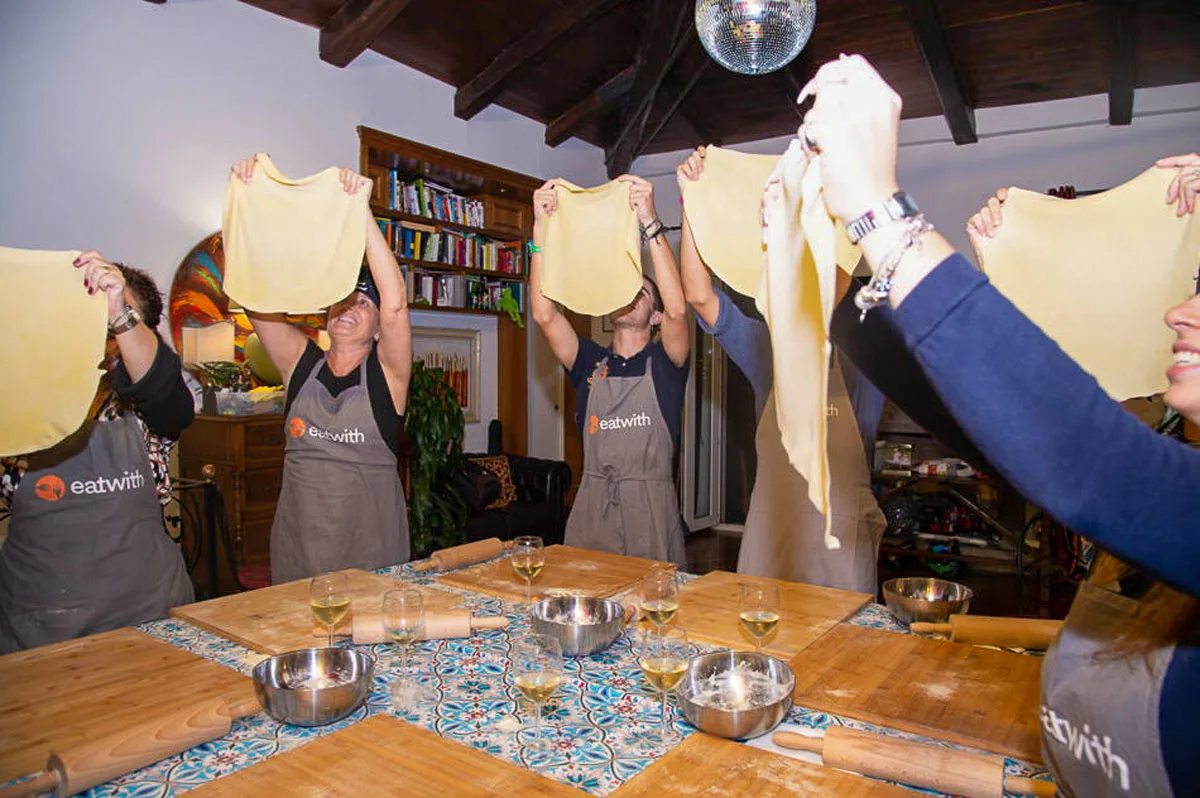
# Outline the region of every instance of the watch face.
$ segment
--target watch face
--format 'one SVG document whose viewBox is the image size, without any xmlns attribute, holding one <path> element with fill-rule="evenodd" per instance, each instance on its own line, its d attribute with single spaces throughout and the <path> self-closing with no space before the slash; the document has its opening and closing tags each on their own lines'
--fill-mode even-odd
<svg viewBox="0 0 1200 798">
<path fill-rule="evenodd" d="M 905 191 L 898 191 L 892 196 L 892 201 L 899 212 L 895 218 L 911 218 L 919 213 L 919 208 L 913 199 Z"/>
</svg>

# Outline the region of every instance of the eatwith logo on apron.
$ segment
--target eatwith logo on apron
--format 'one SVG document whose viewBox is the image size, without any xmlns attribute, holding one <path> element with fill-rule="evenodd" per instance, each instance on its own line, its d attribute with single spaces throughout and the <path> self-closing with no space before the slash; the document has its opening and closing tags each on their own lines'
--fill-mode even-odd
<svg viewBox="0 0 1200 798">
<path fill-rule="evenodd" d="M 806 481 L 789 462 L 777 423 L 774 392 L 770 395 L 760 418 L 756 437 L 757 469 L 737 565 L 737 572 L 875 594 L 877 589 L 877 550 L 887 523 L 871 491 L 870 479 L 858 426 L 836 357 L 830 367 L 827 421 L 831 496 L 831 530 L 842 545 L 838 550 L 828 550 L 824 543 L 825 518 L 809 500 Z"/>
<path fill-rule="evenodd" d="M 179 547 L 167 535 L 141 428 L 132 414 L 108 421 L 90 421 L 57 446 L 30 456 L 29 465 L 12 500 L 9 536 L 0 551 L 0 652 L 6 653 L 163 618 L 172 607 L 194 601 L 193 589 Z"/>
<path fill-rule="evenodd" d="M 584 472 L 565 530 L 566 545 L 672 562 L 685 566 L 684 533 L 673 475 L 674 443 L 666 421 L 661 412 L 648 360 L 645 375 L 628 377 L 606 376 L 607 357 L 598 362 L 592 373 L 584 427 Z"/>
<path fill-rule="evenodd" d="M 1170 782 L 1162 756 L 1159 717 L 1163 681 L 1175 652 L 1175 645 L 1165 646 L 1147 655 L 1105 656 L 1104 651 L 1123 629 L 1139 623 L 1139 602 L 1087 580 L 1081 586 L 1060 634 L 1047 653 L 1042 667 L 1040 712 L 1043 757 L 1063 795 L 1085 798 L 1096 796 L 1171 796 Z"/>
<path fill-rule="evenodd" d="M 292 403 L 285 425 L 285 460 L 282 486 L 271 534 L 270 554 L 272 581 L 276 584 L 348 568 L 371 570 L 408 561 L 410 548 L 406 506 L 395 455 L 380 433 L 373 414 L 367 384 L 366 357 L 359 368 L 359 383 L 334 396 L 316 377 L 326 362 L 324 356 L 311 370 Z"/>
</svg>

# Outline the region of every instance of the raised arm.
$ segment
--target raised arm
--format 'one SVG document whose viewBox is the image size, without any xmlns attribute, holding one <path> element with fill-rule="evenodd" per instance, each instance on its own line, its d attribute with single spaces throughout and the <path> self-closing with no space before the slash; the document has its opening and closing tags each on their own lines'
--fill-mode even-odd
<svg viewBox="0 0 1200 798">
<path fill-rule="evenodd" d="M 408 387 L 412 368 L 412 337 L 406 286 L 398 262 L 373 217 L 367 213 L 367 238 L 365 255 L 370 272 L 379 294 L 380 333 L 377 350 L 396 412 L 402 415 L 405 411 Z M 371 180 L 348 169 L 342 168 L 341 177 L 345 190 L 350 194 L 370 190 Z"/>
<path fill-rule="evenodd" d="M 682 218 L 681 249 L 680 253 L 682 285 L 686 301 L 710 329 L 717 324 L 720 310 L 719 298 L 714 290 L 711 276 L 699 253 L 692 235 L 688 217 L 685 211 Z M 687 182 L 697 180 L 703 170 L 705 147 L 699 147 L 675 169 L 681 197 Z"/>
<path fill-rule="evenodd" d="M 104 259 L 98 251 L 92 250 L 79 255 L 74 262 L 75 267 L 82 270 L 86 289 L 92 294 L 102 292 L 106 299 L 110 324 L 120 319 L 126 308 L 126 280 L 120 268 Z M 131 327 L 114 335 L 122 361 L 131 381 L 136 382 L 146 375 L 154 362 L 160 343 L 157 335 L 141 320 Z"/>
<path fill-rule="evenodd" d="M 549 218 L 558 208 L 553 178 L 535 191 L 533 199 L 534 216 L 533 245 L 530 261 L 530 299 L 533 316 L 554 355 L 565 368 L 572 369 L 578 353 L 578 336 L 570 322 L 562 313 L 555 302 L 542 294 L 542 264 L 539 250 L 545 241 L 545 226 Z"/>
<path fill-rule="evenodd" d="M 251 324 L 263 345 L 271 361 L 281 375 L 285 387 L 289 384 L 291 374 L 307 345 L 307 337 L 298 329 L 287 321 L 285 314 L 260 314 L 247 307 L 246 312 Z M 247 184 L 252 177 L 257 161 L 253 156 L 235 163 L 230 169 L 230 179 L 237 179 Z"/>
<path fill-rule="evenodd" d="M 651 236 L 648 244 L 663 308 L 661 332 L 663 349 L 675 366 L 681 366 L 688 361 L 690 347 L 690 334 L 687 317 L 687 308 L 676 259 L 663 232 Z M 630 183 L 630 200 L 642 229 L 646 230 L 653 225 L 662 230 L 654 204 L 653 185 L 642 177 L 631 175 L 621 175 L 618 180 Z"/>
</svg>

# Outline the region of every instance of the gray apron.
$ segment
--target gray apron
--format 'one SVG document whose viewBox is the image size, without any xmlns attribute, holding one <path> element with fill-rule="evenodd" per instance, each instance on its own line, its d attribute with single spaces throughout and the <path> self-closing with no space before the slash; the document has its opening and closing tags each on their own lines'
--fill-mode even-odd
<svg viewBox="0 0 1200 798">
<path fill-rule="evenodd" d="M 180 550 L 167 535 L 142 432 L 135 417 L 127 415 L 108 421 L 89 421 L 59 445 L 30 456 L 29 465 L 12 500 L 9 536 L 0 551 L 0 653 L 39 646 L 165 617 L 171 607 L 192 602 L 195 596 Z"/>
<path fill-rule="evenodd" d="M 887 523 L 873 495 L 858 426 L 836 358 L 831 361 L 828 399 L 831 410 L 827 414 L 831 501 L 831 531 L 840 541 L 841 549 L 828 550 L 823 543 L 825 518 L 807 498 L 807 483 L 790 463 L 781 441 L 773 391 L 761 415 L 756 436 L 757 473 L 744 528 L 737 569 L 741 573 L 876 594 L 877 586 L 877 551 Z"/>
<path fill-rule="evenodd" d="M 1058 638 L 1048 651 L 1042 667 L 1041 701 L 1042 755 L 1062 794 L 1082 798 L 1097 796 L 1168 796 L 1172 794 L 1162 754 L 1159 733 L 1159 713 L 1163 681 L 1176 647 L 1163 647 L 1146 656 L 1139 654 L 1117 658 L 1096 658 L 1121 630 L 1139 622 L 1139 602 L 1088 581 L 1082 584 Z"/>
<path fill-rule="evenodd" d="M 270 552 L 272 583 L 278 584 L 347 568 L 373 569 L 405 562 L 409 559 L 409 534 L 405 502 L 395 456 L 380 433 L 373 414 L 367 386 L 366 357 L 359 368 L 359 383 L 335 396 L 316 378 L 325 362 L 324 357 L 312 369 L 292 403 L 285 425 L 285 458 L 282 485 L 271 533 Z"/>
<path fill-rule="evenodd" d="M 607 357 L 597 364 L 592 374 L 584 427 L 583 476 L 566 526 L 565 541 L 567 545 L 666 561 L 685 567 L 684 533 L 673 475 L 674 443 L 659 404 L 649 361 L 644 375 L 636 377 L 604 376 Z"/>
</svg>

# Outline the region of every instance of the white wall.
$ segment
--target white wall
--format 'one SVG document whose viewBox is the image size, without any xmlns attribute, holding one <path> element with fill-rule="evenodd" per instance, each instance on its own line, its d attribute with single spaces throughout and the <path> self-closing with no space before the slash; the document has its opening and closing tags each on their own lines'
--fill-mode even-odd
<svg viewBox="0 0 1200 798">
<path fill-rule="evenodd" d="M 900 183 L 917 201 L 927 216 L 961 251 L 970 252 L 963 225 L 998 187 L 1016 185 L 1040 191 L 1068 183 L 1081 190 L 1109 188 L 1132 178 L 1163 156 L 1200 150 L 1200 83 L 1136 91 L 1134 124 L 1123 127 L 1108 127 L 1106 95 L 977 111 L 978 144 L 955 146 L 942 117 L 906 120 L 901 124 Z M 655 183 L 657 206 L 664 221 L 678 225 L 680 207 L 673 168 L 689 153 L 678 151 L 639 158 L 632 168 Z M 737 150 L 756 153 L 782 153 L 790 136 L 736 145 Z"/>
<path fill-rule="evenodd" d="M 332 164 L 357 165 L 356 125 L 363 124 L 535 176 L 564 176 L 585 186 L 604 181 L 601 151 L 573 139 L 554 150 L 544 146 L 542 125 L 493 106 L 467 123 L 452 116 L 453 88 L 369 51 L 343 70 L 318 60 L 318 31 L 232 0 L 174 0 L 162 6 L 136 0 L 2 0 L 0 14 L 0 244 L 25 248 L 96 249 L 149 270 L 165 291 L 176 266 L 193 245 L 218 227 L 227 169 L 233 161 L 257 150 L 269 151 L 282 170 L 295 176 L 310 174 Z M 423 313 L 415 323 L 431 326 L 478 326 L 484 328 L 483 422 L 468 427 L 466 446 L 472 450 L 486 448 L 486 423 L 496 410 L 496 321 L 485 318 Z M 530 387 L 531 450 L 552 457 L 562 450 L 558 434 L 532 421 L 550 413 L 562 394 L 557 372 L 544 369 Z M 531 363 L 541 341 L 531 335 Z"/>
</svg>

